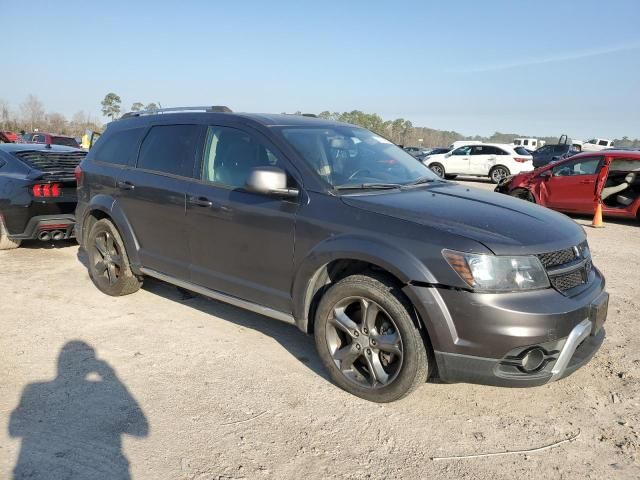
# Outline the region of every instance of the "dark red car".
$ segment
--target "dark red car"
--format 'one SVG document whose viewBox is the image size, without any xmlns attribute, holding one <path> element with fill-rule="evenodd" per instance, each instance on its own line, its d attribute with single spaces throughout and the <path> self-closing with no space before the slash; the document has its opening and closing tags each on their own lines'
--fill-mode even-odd
<svg viewBox="0 0 640 480">
<path fill-rule="evenodd" d="M 606 151 L 582 153 L 532 171 L 505 178 L 496 188 L 495 191 L 524 199 L 552 209 L 570 213 L 593 214 L 599 197 L 603 200 L 603 215 L 613 217 L 640 218 L 640 151 L 611 150 Z"/>
<path fill-rule="evenodd" d="M 38 132 L 22 135 L 22 143 L 27 143 L 48 144 L 66 146 L 76 148 L 81 148 L 79 144 L 74 137 Z"/>
<path fill-rule="evenodd" d="M 17 141 L 18 137 L 16 133 L 9 131 L 0 131 L 0 143 L 14 143 Z"/>
</svg>

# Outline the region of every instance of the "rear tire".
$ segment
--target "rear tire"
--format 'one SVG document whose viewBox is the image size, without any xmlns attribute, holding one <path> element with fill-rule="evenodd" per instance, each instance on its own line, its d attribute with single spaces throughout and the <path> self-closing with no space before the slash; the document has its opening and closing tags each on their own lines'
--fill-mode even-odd
<svg viewBox="0 0 640 480">
<path fill-rule="evenodd" d="M 436 162 L 429 165 L 429 168 L 437 175 L 441 178 L 445 178 L 445 170 L 443 165 L 439 163 Z"/>
<path fill-rule="evenodd" d="M 91 229 L 85 243 L 89 264 L 88 268 L 90 277 L 98 289 L 109 296 L 121 296 L 137 292 L 143 283 L 131 270 L 124 243 L 117 229 L 109 219 L 103 219 L 96 222 Z"/>
<path fill-rule="evenodd" d="M 431 363 L 425 342 L 412 317 L 413 307 L 394 282 L 384 276 L 359 274 L 347 277 L 330 287 L 321 299 L 316 312 L 314 332 L 316 346 L 321 360 L 334 382 L 349 393 L 373 402 L 391 402 L 404 397 L 427 380 Z"/>
<path fill-rule="evenodd" d="M 493 184 L 497 184 L 504 178 L 510 175 L 510 171 L 507 167 L 500 165 L 493 167 L 489 172 L 489 176 Z"/>
<path fill-rule="evenodd" d="M 8 233 L 5 227 L 1 217 L 0 218 L 0 250 L 9 250 L 18 248 L 21 244 L 21 240 L 12 240 L 8 238 Z"/>
<path fill-rule="evenodd" d="M 510 196 L 524 200 L 532 203 L 536 203 L 535 197 L 533 195 L 529 190 L 522 188 L 516 188 L 509 193 Z"/>
</svg>

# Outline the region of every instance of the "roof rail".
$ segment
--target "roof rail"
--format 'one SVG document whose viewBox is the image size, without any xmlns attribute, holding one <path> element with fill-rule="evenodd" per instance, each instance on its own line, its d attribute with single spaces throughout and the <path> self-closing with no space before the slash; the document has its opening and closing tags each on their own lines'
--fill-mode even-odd
<svg viewBox="0 0 640 480">
<path fill-rule="evenodd" d="M 181 107 L 163 108 L 129 112 L 124 114 L 121 119 L 146 115 L 170 113 L 173 113 L 189 111 L 202 111 L 210 113 L 231 113 L 232 111 L 228 106 L 194 106 L 192 107 Z"/>
</svg>

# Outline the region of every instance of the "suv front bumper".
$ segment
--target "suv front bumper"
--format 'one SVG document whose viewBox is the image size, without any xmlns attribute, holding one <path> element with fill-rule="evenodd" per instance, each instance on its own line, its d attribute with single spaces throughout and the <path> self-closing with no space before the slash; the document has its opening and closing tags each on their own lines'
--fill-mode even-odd
<svg viewBox="0 0 640 480">
<path fill-rule="evenodd" d="M 464 382 L 513 387 L 537 386 L 568 376 L 589 361 L 600 347 L 605 337 L 604 323 L 608 306 L 608 295 L 605 291 L 605 280 L 594 267 L 587 287 L 574 297 L 564 295 L 551 288 L 532 292 L 497 294 L 485 294 L 449 289 L 409 286 L 407 292 L 426 324 L 433 348 L 439 376 L 443 380 L 449 382 Z M 526 362 L 530 352 L 540 361 L 532 366 Z"/>
</svg>

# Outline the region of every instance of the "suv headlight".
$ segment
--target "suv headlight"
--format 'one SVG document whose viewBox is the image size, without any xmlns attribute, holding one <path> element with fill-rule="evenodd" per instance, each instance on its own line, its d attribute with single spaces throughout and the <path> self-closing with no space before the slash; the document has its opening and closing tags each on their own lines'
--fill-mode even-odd
<svg viewBox="0 0 640 480">
<path fill-rule="evenodd" d="M 549 280 L 545 270 L 537 256 L 497 256 L 493 255 L 464 253 L 445 249 L 442 253 L 447 262 L 468 285 L 475 290 L 492 291 L 496 292 L 528 290 L 546 288 L 550 286 Z"/>
</svg>

